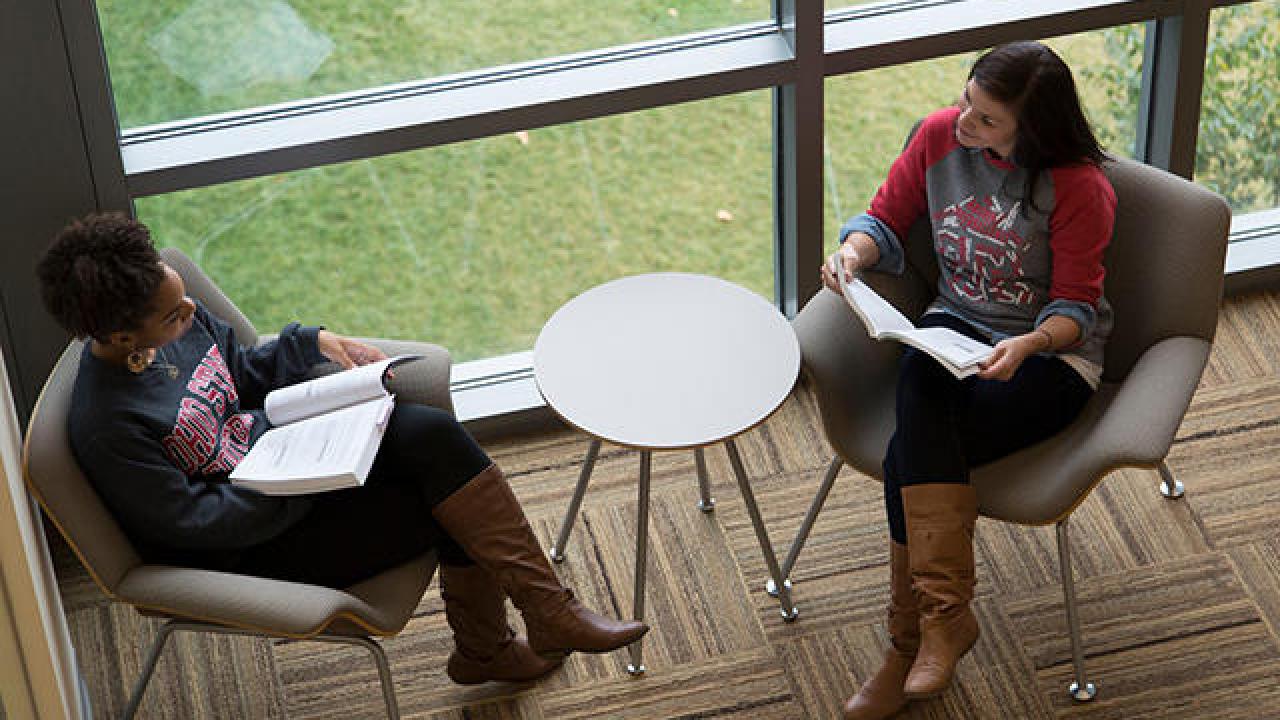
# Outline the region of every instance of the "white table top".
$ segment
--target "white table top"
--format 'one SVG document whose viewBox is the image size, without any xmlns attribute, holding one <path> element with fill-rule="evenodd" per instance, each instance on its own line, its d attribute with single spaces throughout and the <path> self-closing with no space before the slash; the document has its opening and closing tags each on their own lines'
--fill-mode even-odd
<svg viewBox="0 0 1280 720">
<path fill-rule="evenodd" d="M 790 325 L 771 303 L 743 287 L 715 277 L 680 273 L 656 273 L 622 278 L 594 287 L 569 301 L 552 315 L 539 335 L 534 350 L 534 371 L 538 387 L 549 406 L 569 423 L 594 436 L 613 443 L 645 449 L 669 449 L 705 446 L 733 436 L 763 421 L 783 402 L 794 386 L 800 362 L 798 342 Z"/>
</svg>

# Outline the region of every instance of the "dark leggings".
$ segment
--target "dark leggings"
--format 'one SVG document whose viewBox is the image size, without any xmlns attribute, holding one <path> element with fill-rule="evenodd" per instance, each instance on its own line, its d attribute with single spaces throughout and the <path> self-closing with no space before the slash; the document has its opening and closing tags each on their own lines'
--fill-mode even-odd
<svg viewBox="0 0 1280 720">
<path fill-rule="evenodd" d="M 361 487 L 313 495 L 313 506 L 303 519 L 279 536 L 245 551 L 234 569 L 240 573 L 342 588 L 409 560 L 434 547 L 444 565 L 469 565 L 473 563 L 459 545 L 439 526 L 430 510 L 490 465 L 492 461 L 453 417 L 438 408 L 412 404 L 398 404 L 391 416 L 382 444 L 366 483 Z"/>
<path fill-rule="evenodd" d="M 1035 354 L 1027 358 L 1008 382 L 972 377 L 959 380 L 926 354 L 908 347 L 901 360 L 897 389 L 897 425 L 883 463 L 885 482 L 885 504 L 891 539 L 904 545 L 907 540 L 901 490 L 905 486 L 929 483 L 969 483 L 970 469 L 1023 449 L 1062 430 L 1078 415 L 1092 394 L 1092 388 L 1076 371 L 1058 357 Z M 922 318 L 920 326 L 945 326 L 981 340 L 986 339 L 964 321 L 944 313 L 931 313 Z"/>
</svg>

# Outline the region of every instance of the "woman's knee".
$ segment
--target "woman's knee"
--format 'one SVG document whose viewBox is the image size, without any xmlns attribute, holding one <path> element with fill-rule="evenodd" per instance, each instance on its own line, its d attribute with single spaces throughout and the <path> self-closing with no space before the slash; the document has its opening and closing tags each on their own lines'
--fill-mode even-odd
<svg viewBox="0 0 1280 720">
<path fill-rule="evenodd" d="M 462 425 L 448 413 L 438 408 L 408 403 L 397 405 L 390 419 L 378 459 L 402 470 L 466 479 L 472 477 L 490 465 L 491 461 Z"/>
</svg>

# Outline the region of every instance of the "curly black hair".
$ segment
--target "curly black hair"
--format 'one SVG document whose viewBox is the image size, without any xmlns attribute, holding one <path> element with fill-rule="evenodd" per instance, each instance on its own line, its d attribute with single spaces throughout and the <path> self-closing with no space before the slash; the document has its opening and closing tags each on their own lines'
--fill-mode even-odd
<svg viewBox="0 0 1280 720">
<path fill-rule="evenodd" d="M 104 341 L 110 333 L 140 327 L 151 309 L 151 299 L 165 276 L 161 261 L 146 226 L 121 214 L 92 214 L 70 223 L 59 232 L 37 266 L 37 274 L 45 307 L 63 328 L 78 338 L 91 338 Z"/>
</svg>

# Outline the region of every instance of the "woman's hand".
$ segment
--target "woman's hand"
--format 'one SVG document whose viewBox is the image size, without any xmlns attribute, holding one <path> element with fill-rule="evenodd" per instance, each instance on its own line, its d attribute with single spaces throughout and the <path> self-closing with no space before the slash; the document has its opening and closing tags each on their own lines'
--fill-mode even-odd
<svg viewBox="0 0 1280 720">
<path fill-rule="evenodd" d="M 341 336 L 326 330 L 321 330 L 317 338 L 319 349 L 324 356 L 346 369 L 386 359 L 387 355 L 377 348 L 362 342 Z"/>
<path fill-rule="evenodd" d="M 843 242 L 836 253 L 832 254 L 822 266 L 820 270 L 822 281 L 825 286 L 838 294 L 842 294 L 837 268 L 839 264 L 843 264 L 845 275 L 851 277 L 869 263 L 865 263 L 864 259 L 851 242 Z"/>
<path fill-rule="evenodd" d="M 998 343 L 989 359 L 981 365 L 982 369 L 977 374 L 978 378 L 1006 381 L 1011 379 L 1025 359 L 1031 355 L 1046 349 L 1043 334 L 1034 332 L 1005 339 Z"/>
</svg>

